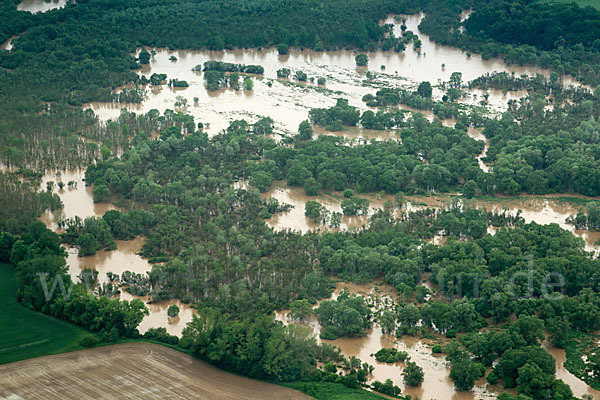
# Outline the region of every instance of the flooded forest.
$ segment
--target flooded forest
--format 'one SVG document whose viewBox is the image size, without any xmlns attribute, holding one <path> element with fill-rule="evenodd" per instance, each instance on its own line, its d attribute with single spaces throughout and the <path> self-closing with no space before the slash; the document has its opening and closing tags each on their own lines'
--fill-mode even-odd
<svg viewBox="0 0 600 400">
<path fill-rule="evenodd" d="M 82 329 L 81 337 L 44 354 L 44 345 L 67 339 L 23 332 L 0 334 L 0 363 L 72 350 L 92 351 L 115 371 L 134 380 L 132 398 L 148 395 L 131 361 L 143 365 L 143 375 L 161 380 L 172 372 L 188 378 L 177 397 L 190 398 L 201 392 L 212 398 L 244 398 L 245 387 L 253 398 L 374 398 L 479 400 L 600 399 L 600 10 L 584 4 L 520 0 L 336 0 L 275 3 L 263 0 L 213 2 L 176 0 L 161 5 L 149 0 L 103 2 L 99 0 L 9 0 L 0 5 L 0 261 L 22 310 L 0 321 L 0 328 L 30 309 Z M 34 375 L 15 378 L 8 363 L 0 368 L 0 398 L 26 395 Z M 85 357 L 67 363 L 63 355 L 38 361 L 59 364 L 50 386 L 58 394 L 68 386 L 69 367 L 88 374 Z M 167 358 L 177 364 L 170 373 L 158 373 Z M 222 389 L 201 374 L 226 382 L 233 377 Z M 135 341 L 148 342 L 134 358 Z M 111 370 L 103 367 L 102 376 L 112 382 Z"/>
</svg>

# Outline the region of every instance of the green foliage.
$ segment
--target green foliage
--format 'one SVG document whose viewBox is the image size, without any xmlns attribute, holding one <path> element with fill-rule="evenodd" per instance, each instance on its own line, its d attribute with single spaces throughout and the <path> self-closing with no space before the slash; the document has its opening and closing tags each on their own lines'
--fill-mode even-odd
<svg viewBox="0 0 600 400">
<path fill-rule="evenodd" d="M 88 295 L 87 288 L 82 283 L 74 286 L 67 271 L 65 250 L 60 246 L 59 236 L 46 228 L 42 222 L 38 221 L 31 224 L 26 232 L 13 245 L 10 255 L 10 262 L 16 266 L 15 276 L 17 300 L 25 307 L 43 312 L 68 321 L 100 334 L 101 338 L 106 341 L 113 341 L 123 337 L 133 337 L 137 335 L 137 326 L 148 312 L 143 302 L 137 299 L 130 301 L 109 300 L 106 296 L 98 298 Z M 94 319 L 88 318 L 93 313 Z"/>
<path fill-rule="evenodd" d="M 79 246 L 79 256 L 87 256 L 95 254 L 99 250 L 103 249 L 110 250 L 116 249 L 116 244 L 113 238 L 111 226 L 104 218 L 89 217 L 82 221 L 77 217 L 64 222 L 65 231 L 61 236 L 61 240 L 65 243 Z M 109 217 L 115 214 L 109 214 Z M 113 223 L 117 222 L 113 219 Z"/>
<path fill-rule="evenodd" d="M 375 353 L 375 357 L 377 361 L 382 362 L 388 363 L 403 362 L 410 358 L 407 352 L 403 351 L 399 351 L 394 348 L 382 348 Z"/>
<path fill-rule="evenodd" d="M 21 232 L 38 216 L 47 209 L 56 210 L 62 208 L 62 204 L 58 195 L 47 192 L 38 192 L 35 185 L 25 180 L 21 180 L 16 174 L 6 173 L 0 172 L 0 206 L 0 232 L 5 231 L 15 234 Z M 5 260 L 6 262 L 8 258 L 0 258 Z M 3 252 L 7 251 L 5 246 Z"/>
<path fill-rule="evenodd" d="M 272 316 L 257 316 L 237 321 L 213 308 L 204 308 L 198 313 L 183 331 L 182 340 L 186 340 L 191 351 L 206 360 L 229 371 L 238 372 L 254 378 L 269 379 L 286 382 L 306 378 L 312 373 L 320 349 L 308 328 L 293 324 L 285 326 L 275 322 Z"/>
<path fill-rule="evenodd" d="M 410 361 L 407 361 L 406 366 L 402 371 L 403 380 L 407 386 L 420 386 L 424 379 L 424 374 L 423 369 L 414 362 Z"/>
<path fill-rule="evenodd" d="M 151 55 L 145 48 L 141 50 L 138 56 L 138 61 L 139 59 L 140 64 L 149 64 L 150 59 L 151 57 Z"/>
<path fill-rule="evenodd" d="M 579 44 L 589 48 L 600 35 L 600 11 L 589 8 L 581 8 L 574 4 L 532 4 L 522 5 L 517 3 L 512 5 L 513 18 L 511 20 L 511 30 L 506 29 L 504 15 L 511 9 L 509 3 L 501 3 L 491 5 L 473 13 L 465 23 L 466 30 L 473 35 L 487 37 L 503 43 L 524 44 L 547 50 L 553 49 L 561 45 L 572 46 Z M 578 20 L 578 24 L 572 24 L 573 17 Z"/>
<path fill-rule="evenodd" d="M 316 201 L 307 201 L 305 205 L 305 216 L 306 216 L 314 220 L 318 220 L 320 219 L 322 214 L 326 209 L 325 207 Z"/>
<path fill-rule="evenodd" d="M 146 331 L 143 336 L 144 339 L 152 340 L 171 345 L 186 344 L 184 343 L 180 344 L 178 336 L 168 334 L 165 327 L 161 327 L 159 328 L 151 328 Z"/>
<path fill-rule="evenodd" d="M 313 129 L 308 120 L 303 120 L 299 125 L 297 139 L 299 140 L 308 141 L 306 140 L 311 140 L 313 136 Z"/>
<path fill-rule="evenodd" d="M 356 65 L 359 66 L 364 66 L 368 65 L 368 60 L 369 62 L 368 56 L 365 54 L 358 54 L 355 58 Z"/>
<path fill-rule="evenodd" d="M 290 317 L 295 320 L 302 320 L 309 316 L 313 314 L 313 307 L 311 303 L 306 299 L 300 299 L 292 302 L 290 306 Z"/>
<path fill-rule="evenodd" d="M 167 311 L 167 314 L 169 318 L 173 318 L 178 316 L 180 311 L 178 306 L 174 304 L 172 305 L 170 305 Z"/>
<path fill-rule="evenodd" d="M 433 90 L 431 85 L 429 81 L 424 81 L 419 84 L 417 91 L 417 94 L 422 97 L 425 98 L 429 98 L 432 96 L 432 92 Z"/>
<path fill-rule="evenodd" d="M 287 44 L 283 43 L 277 46 L 277 50 L 279 55 L 287 55 L 289 50 L 289 46 Z"/>
<path fill-rule="evenodd" d="M 359 122 L 360 114 L 359 110 L 348 104 L 348 100 L 339 98 L 336 102 L 336 105 L 328 109 L 318 108 L 309 110 L 309 116 L 311 123 L 322 126 L 329 131 L 337 131 L 342 130 L 343 125 L 350 126 L 354 126 Z"/>
<path fill-rule="evenodd" d="M 86 348 L 90 348 L 96 346 L 98 342 L 98 339 L 93 335 L 86 335 L 79 341 L 79 345 Z"/>
<path fill-rule="evenodd" d="M 358 388 L 350 388 L 340 383 L 322 382 L 291 382 L 289 383 L 283 383 L 283 386 L 289 387 L 300 391 L 318 400 L 381 400 L 384 398 L 375 393 Z"/>
<path fill-rule="evenodd" d="M 277 70 L 277 77 L 280 78 L 287 78 L 289 77 L 291 72 L 289 68 L 281 68 Z"/>
<path fill-rule="evenodd" d="M 343 290 L 336 300 L 328 300 L 321 302 L 315 311 L 318 316 L 319 321 L 324 330 L 320 337 L 327 339 L 333 339 L 343 336 L 362 336 L 368 328 L 372 325 L 370 309 L 365 303 L 362 297 L 351 294 L 346 290 Z"/>
<path fill-rule="evenodd" d="M 401 391 L 400 387 L 394 385 L 392 379 L 388 379 L 383 383 L 378 381 L 374 381 L 371 385 L 372 389 L 377 392 L 390 396 L 396 396 L 400 395 Z"/>
<path fill-rule="evenodd" d="M 294 79 L 295 79 L 302 82 L 306 82 L 308 78 L 307 75 L 307 74 L 300 70 L 297 70 L 294 75 Z"/>
<path fill-rule="evenodd" d="M 485 368 L 481 369 L 482 365 L 475 363 L 468 359 L 463 359 L 452 363 L 452 367 L 450 373 L 450 377 L 453 381 L 456 388 L 461 391 L 470 391 L 474 385 L 475 380 L 483 376 L 483 372 L 485 372 Z"/>
</svg>

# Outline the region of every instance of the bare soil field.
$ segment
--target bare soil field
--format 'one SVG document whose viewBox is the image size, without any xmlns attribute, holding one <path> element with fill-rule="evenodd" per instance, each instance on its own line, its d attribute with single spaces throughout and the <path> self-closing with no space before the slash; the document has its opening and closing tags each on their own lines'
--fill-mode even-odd
<svg viewBox="0 0 600 400">
<path fill-rule="evenodd" d="M 178 351 L 158 345 L 143 343 L 129 343 L 37 358 L 0 366 L 0 400 L 39 399 L 210 399 L 309 399 L 311 398 L 299 392 L 275 385 L 246 378 L 228 373 Z"/>
</svg>

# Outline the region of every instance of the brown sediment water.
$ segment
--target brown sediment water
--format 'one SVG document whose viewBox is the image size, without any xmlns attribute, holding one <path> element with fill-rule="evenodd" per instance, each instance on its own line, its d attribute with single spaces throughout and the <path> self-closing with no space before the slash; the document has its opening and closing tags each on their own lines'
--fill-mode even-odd
<svg viewBox="0 0 600 400">
<path fill-rule="evenodd" d="M 48 181 L 54 182 L 52 193 L 58 194 L 64 205 L 63 209 L 53 213 L 47 211 L 41 216 L 41 220 L 52 230 L 58 230 L 57 224 L 59 220 L 74 218 L 76 215 L 82 219 L 95 216 L 101 217 L 107 210 L 113 210 L 118 208 L 108 203 L 93 203 L 93 188 L 85 185 L 84 179 L 85 175 L 85 170 L 71 170 L 69 171 L 52 171 L 45 174 L 42 179 L 40 190 L 46 191 Z M 67 185 L 70 181 L 75 182 L 77 186 L 69 187 Z M 65 184 L 63 189 L 59 189 L 58 182 L 62 182 Z"/>
<path fill-rule="evenodd" d="M 117 249 L 110 251 L 102 250 L 98 251 L 93 255 L 79 258 L 77 249 L 69 246 L 67 248 L 68 254 L 67 263 L 69 266 L 69 271 L 74 282 L 79 282 L 78 275 L 85 269 L 92 269 L 98 271 L 98 281 L 101 283 L 108 282 L 107 271 L 121 276 L 123 272 L 128 271 L 144 275 L 151 270 L 151 265 L 138 254 L 141 250 L 144 240 L 141 236 L 129 241 L 121 240 L 116 240 Z"/>
<path fill-rule="evenodd" d="M 565 222 L 568 217 L 576 214 L 581 206 L 575 203 L 550 198 L 540 197 L 512 198 L 507 197 L 488 200 L 465 200 L 465 205 L 479 209 L 500 212 L 505 210 L 515 216 L 519 210 L 526 223 L 535 222 L 539 224 L 545 224 L 556 223 L 562 228 L 571 232 L 584 240 L 586 250 L 598 253 L 600 249 L 600 232 L 577 229 L 572 225 Z M 329 229 L 327 225 L 312 220 L 304 215 L 306 202 L 311 200 L 319 202 L 331 212 L 341 212 L 340 203 L 345 199 L 341 193 L 325 194 L 320 194 L 316 196 L 307 196 L 301 187 L 287 187 L 284 181 L 274 183 L 271 189 L 263 194 L 263 198 L 273 197 L 282 203 L 290 204 L 295 207 L 286 212 L 279 213 L 270 218 L 267 223 L 275 229 L 290 229 L 302 232 L 318 229 L 322 230 Z M 370 194 L 359 194 L 358 197 L 369 199 L 370 205 L 368 214 L 360 216 L 342 216 L 341 229 L 360 229 L 364 224 L 366 228 L 369 224 L 369 218 L 376 209 L 383 209 L 386 200 L 394 201 L 394 197 L 389 195 L 381 196 Z M 408 211 L 414 211 L 420 209 L 445 207 L 457 197 L 447 195 L 437 196 L 405 196 L 406 203 L 401 210 Z M 488 231 L 494 234 L 496 229 L 491 226 Z M 402 211 L 395 208 L 395 215 Z"/>
<path fill-rule="evenodd" d="M 229 373 L 179 351 L 163 346 L 147 343 L 127 343 L 116 345 L 106 346 L 63 354 L 41 357 L 0 366 L 0 398 L 8 400 L 26 399 L 37 400 L 55 399 L 76 400 L 86 400 L 97 399 L 114 400 L 126 398 L 167 399 L 180 400 L 193 398 L 200 400 L 310 400 L 309 396 L 287 388 Z"/>
<path fill-rule="evenodd" d="M 521 210 L 520 214 L 524 219 L 526 223 L 535 222 L 542 225 L 554 223 L 580 237 L 584 240 L 586 250 L 598 253 L 600 249 L 598 242 L 600 239 L 600 232 L 577 229 L 572 225 L 565 222 L 569 216 L 577 214 L 581 206 L 575 203 L 540 197 L 529 197 L 527 198 L 500 198 L 492 200 L 484 200 L 466 201 L 466 205 L 472 205 L 479 209 L 486 209 L 489 211 L 496 211 L 500 212 L 505 210 L 514 215 Z"/>
<path fill-rule="evenodd" d="M 52 0 L 48 1 L 42 0 L 22 0 L 17 6 L 18 11 L 26 11 L 32 13 L 36 13 L 40 12 L 43 13 L 54 9 L 65 8 L 67 1 L 65 0 Z"/>
<path fill-rule="evenodd" d="M 8 50 L 8 51 L 12 50 L 13 46 L 13 41 L 21 35 L 15 35 L 11 37 L 2 44 L 0 46 L 0 50 Z"/>
<path fill-rule="evenodd" d="M 467 131 L 467 135 L 473 139 L 480 141 L 484 141 L 485 145 L 481 153 L 477 156 L 477 160 L 480 168 L 485 172 L 489 172 L 489 166 L 484 163 L 482 159 L 485 157 L 489 148 L 490 142 L 488 138 L 484 136 L 482 132 L 482 128 L 477 128 L 469 127 Z"/>
<path fill-rule="evenodd" d="M 397 71 L 401 75 L 408 76 L 415 81 L 429 81 L 433 83 L 437 81 L 448 81 L 452 72 L 461 72 L 463 82 L 468 82 L 486 73 L 499 72 L 513 73 L 517 76 L 541 74 L 547 76 L 553 71 L 529 65 L 522 66 L 516 65 L 506 65 L 500 58 L 493 58 L 485 61 L 478 53 L 468 56 L 466 52 L 454 47 L 439 45 L 432 41 L 427 34 L 419 31 L 418 26 L 425 15 L 424 13 L 408 15 L 398 15 L 397 18 L 404 19 L 407 29 L 417 34 L 422 43 L 420 53 L 412 50 L 412 44 L 405 52 L 400 54 L 404 68 Z M 395 16 L 391 16 L 384 21 L 394 25 L 394 33 L 396 37 L 402 36 L 401 23 L 395 20 Z M 563 83 L 577 85 L 579 84 L 569 76 L 562 76 Z M 469 15 L 463 14 L 464 19 Z"/>
<path fill-rule="evenodd" d="M 402 395 L 417 396 L 421 399 L 438 399 L 471 400 L 496 397 L 496 387 L 487 387 L 483 380 L 478 381 L 472 392 L 457 392 L 449 376 L 450 369 L 443 356 L 433 355 L 431 349 L 433 342 L 409 336 L 398 338 L 392 335 L 383 333 L 378 325 L 368 330 L 366 335 L 362 337 L 346 338 L 339 338 L 335 340 L 326 340 L 318 338 L 321 328 L 315 316 L 306 319 L 301 323 L 312 328 L 318 342 L 326 343 L 339 347 L 343 354 L 347 357 L 355 356 L 375 367 L 373 373 L 368 377 L 370 382 L 377 380 L 382 382 L 389 379 L 402 388 Z M 383 347 L 394 348 L 407 352 L 413 361 L 424 369 L 424 381 L 419 387 L 408 387 L 404 384 L 401 373 L 407 364 L 401 362 L 395 363 L 378 363 L 373 355 Z M 331 298 L 335 299 L 344 287 L 352 293 L 365 297 L 388 296 L 396 300 L 396 290 L 390 285 L 357 284 L 338 282 Z M 286 324 L 290 322 L 287 316 L 290 310 L 284 310 L 276 313 L 276 319 Z"/>
<path fill-rule="evenodd" d="M 564 365 L 566 358 L 565 350 L 554 347 L 547 340 L 543 342 L 543 347 L 554 357 L 556 364 L 556 379 L 562 379 L 565 383 L 569 385 L 575 397 L 581 398 L 585 395 L 591 395 L 593 399 L 600 399 L 600 391 L 594 389 L 578 378 L 566 369 Z"/>
<path fill-rule="evenodd" d="M 141 299 L 145 304 L 149 311 L 149 315 L 144 317 L 138 328 L 141 334 L 145 333 L 148 329 L 153 328 L 164 327 L 169 334 L 181 337 L 182 331 L 197 312 L 194 308 L 175 299 L 151 303 L 151 299 L 147 296 L 141 297 L 134 296 L 121 289 L 120 299 L 130 301 L 134 299 Z M 177 305 L 180 311 L 178 316 L 173 318 L 168 317 L 168 308 L 172 305 Z"/>
<path fill-rule="evenodd" d="M 541 73 L 548 75 L 549 71 L 533 67 L 507 66 L 499 59 L 483 60 L 478 56 L 468 57 L 458 49 L 434 44 L 426 35 L 419 33 L 422 43 L 421 53 L 410 47 L 403 53 L 377 51 L 369 53 L 369 67 L 356 67 L 356 52 L 347 50 L 319 52 L 308 50 L 291 49 L 288 55 L 282 56 L 273 48 L 257 50 L 193 51 L 157 49 L 157 53 L 139 74 L 166 73 L 169 80 L 175 78 L 189 82 L 188 88 L 171 88 L 165 85 L 147 88 L 147 96 L 141 104 L 90 103 L 85 106 L 92 108 L 102 120 L 117 118 L 122 107 L 135 112 L 147 112 L 152 109 L 174 109 L 177 96 L 183 96 L 187 101 L 185 111 L 193 115 L 197 122 L 204 122 L 208 135 L 213 135 L 226 128 L 232 120 L 243 118 L 253 123 L 260 116 L 267 116 L 273 119 L 278 130 L 290 133 L 296 132 L 299 123 L 307 118 L 309 109 L 316 107 L 332 107 L 338 97 L 348 98 L 350 104 L 363 111 L 369 109 L 361 99 L 367 93 L 373 94 L 381 86 L 413 89 L 422 81 L 430 81 L 435 85 L 439 82 L 448 80 L 452 72 L 462 72 L 464 82 L 469 81 L 483 74 L 498 71 L 513 72 L 518 75 Z M 248 91 L 225 88 L 208 92 L 204 86 L 203 73 L 191 71 L 194 67 L 209 60 L 216 60 L 235 63 L 263 65 L 265 72 L 264 77 L 252 77 L 255 81 L 254 90 Z M 506 109 L 506 101 L 521 97 L 522 92 L 507 92 L 488 90 L 488 108 L 499 111 Z M 325 77 L 326 85 L 296 82 L 292 79 L 277 79 L 276 71 L 283 67 L 291 69 L 293 75 L 295 71 L 302 70 L 311 78 Z M 408 28 L 418 33 L 417 27 L 423 14 L 406 16 Z M 459 101 L 469 104 L 477 104 L 484 91 L 474 90 L 468 97 Z M 391 137 L 389 132 L 362 132 L 363 137 L 383 139 Z M 400 30 L 400 23 L 390 16 L 385 22 L 394 24 L 396 35 Z M 367 69 L 376 72 L 376 79 L 365 83 Z M 436 89 L 434 96 L 440 99 L 443 93 Z M 170 56 L 176 56 L 178 61 L 169 61 Z"/>
</svg>

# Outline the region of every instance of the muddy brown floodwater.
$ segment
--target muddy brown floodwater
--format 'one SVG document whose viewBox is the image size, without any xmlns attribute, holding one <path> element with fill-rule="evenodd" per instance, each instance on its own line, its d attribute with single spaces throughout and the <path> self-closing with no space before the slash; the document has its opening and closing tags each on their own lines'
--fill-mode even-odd
<svg viewBox="0 0 600 400">
<path fill-rule="evenodd" d="M 577 213 L 581 206 L 575 203 L 557 199 L 540 197 L 512 198 L 508 197 L 489 200 L 467 200 L 466 204 L 471 207 L 501 212 L 505 210 L 515 216 L 519 210 L 526 223 L 535 222 L 539 224 L 545 224 L 556 223 L 562 228 L 571 232 L 584 240 L 586 250 L 598 253 L 600 249 L 600 232 L 577 229 L 572 225 L 565 223 L 568 217 Z M 341 212 L 340 202 L 344 199 L 341 193 L 327 194 L 320 194 L 316 196 L 307 196 L 301 187 L 287 187 L 284 181 L 274 183 L 270 190 L 262 194 L 263 198 L 273 197 L 282 203 L 290 204 L 295 207 L 286 212 L 277 214 L 266 222 L 275 229 L 291 229 L 303 232 L 318 229 L 328 229 L 327 225 L 312 220 L 304 215 L 305 205 L 308 200 L 318 201 L 331 212 Z M 393 200 L 393 196 L 379 196 L 371 194 L 357 196 L 369 199 L 370 207 L 368 215 L 348 217 L 343 215 L 341 229 L 348 229 L 353 228 L 358 229 L 369 224 L 369 216 L 373 214 L 376 209 L 382 209 L 386 200 Z M 403 211 L 412 211 L 429 207 L 434 208 L 444 207 L 457 197 L 440 194 L 439 196 L 406 196 L 407 204 L 404 205 Z M 395 210 L 396 216 L 402 210 Z M 490 233 L 496 232 L 492 226 Z"/>
<path fill-rule="evenodd" d="M 490 143 L 488 138 L 483 135 L 482 130 L 477 128 L 469 127 L 467 131 L 467 135 L 473 139 L 485 142 L 484 148 L 480 155 L 476 157 L 480 168 L 485 172 L 489 172 L 490 169 L 488 165 L 484 163 L 482 159 L 486 156 Z"/>
<path fill-rule="evenodd" d="M 154 303 L 150 303 L 150 298 L 133 296 L 127 292 L 123 291 L 120 295 L 120 299 L 130 301 L 137 298 L 143 301 L 148 309 L 150 314 L 143 319 L 138 328 L 141 334 L 145 333 L 150 328 L 164 327 L 170 335 L 181 337 L 182 331 L 197 312 L 196 310 L 176 299 L 158 302 Z M 179 316 L 172 318 L 168 317 L 167 311 L 170 305 L 176 305 L 180 308 Z"/>
<path fill-rule="evenodd" d="M 64 209 L 56 212 L 45 212 L 40 219 L 52 230 L 59 231 L 57 222 L 65 218 L 72 218 L 77 216 L 83 219 L 87 217 L 102 217 L 107 210 L 118 209 L 111 204 L 105 203 L 93 203 L 92 187 L 85 187 L 84 177 L 86 173 L 82 170 L 52 171 L 43 176 L 40 189 L 45 191 L 49 180 L 54 182 L 53 192 L 59 195 L 64 205 Z M 144 275 L 151 270 L 151 265 L 138 254 L 141 250 L 144 240 L 141 236 L 129 241 L 116 240 L 117 249 L 111 251 L 99 250 L 93 256 L 79 257 L 77 247 L 65 246 L 68 252 L 67 263 L 70 274 L 74 282 L 80 282 L 79 275 L 85 269 L 92 269 L 98 271 L 98 283 L 108 283 L 107 273 L 111 272 L 120 276 L 123 272 L 128 271 Z M 150 311 L 150 315 L 146 316 L 138 328 L 143 335 L 151 327 L 165 327 L 169 334 L 181 336 L 181 332 L 186 325 L 191 320 L 195 310 L 177 300 L 173 300 L 157 303 L 150 303 L 150 297 L 141 297 Z M 175 318 L 167 318 L 167 308 L 174 303 L 180 308 L 179 316 Z M 121 289 L 120 299 L 131 300 L 135 297 Z M 57 182 L 65 183 L 65 189 L 59 189 Z M 76 186 L 68 187 L 68 182 L 75 182 Z"/>
<path fill-rule="evenodd" d="M 367 331 L 367 335 L 363 337 L 349 338 L 339 338 L 335 340 L 325 340 L 319 338 L 321 327 L 316 317 L 312 316 L 301 323 L 311 328 L 318 342 L 327 343 L 338 347 L 346 357 L 354 356 L 376 367 L 369 377 L 370 382 L 377 380 L 382 382 L 389 379 L 402 388 L 402 393 L 417 396 L 422 400 L 439 399 L 466 400 L 493 398 L 505 390 L 500 386 L 487 384 L 484 379 L 477 380 L 472 392 L 461 392 L 454 389 L 453 383 L 449 377 L 450 369 L 443 356 L 432 354 L 431 348 L 435 342 L 429 340 L 406 336 L 399 338 L 389 334 L 383 334 L 378 324 Z M 382 363 L 377 361 L 373 355 L 379 350 L 383 348 L 394 348 L 407 352 L 413 361 L 424 369 L 424 383 L 417 387 L 408 387 L 404 385 L 401 373 L 406 363 Z M 593 389 L 568 371 L 563 365 L 566 360 L 565 350 L 552 347 L 546 340 L 542 346 L 554 357 L 556 365 L 556 378 L 561 379 L 570 386 L 575 396 L 579 398 L 586 394 L 591 395 L 595 399 L 600 399 L 600 391 Z M 338 282 L 331 298 L 336 299 L 343 288 L 347 288 L 349 292 L 360 295 L 366 298 L 371 297 L 396 299 L 398 293 L 392 286 L 381 283 L 355 284 L 343 282 Z M 289 310 L 283 310 L 275 313 L 276 319 L 286 324 L 291 322 L 288 318 Z"/>
<path fill-rule="evenodd" d="M 52 192 L 58 194 L 62 201 L 64 206 L 63 210 L 53 213 L 47 212 L 43 214 L 41 218 L 51 230 L 58 230 L 57 222 L 63 219 L 69 219 L 77 216 L 83 219 L 94 216 L 102 216 L 106 211 L 118 208 L 109 203 L 93 203 L 93 188 L 85 185 L 85 170 L 71 170 L 69 171 L 52 171 L 45 174 L 42 179 L 40 190 L 46 191 L 48 182 L 54 182 Z M 75 182 L 76 186 L 68 187 L 68 182 Z M 58 185 L 59 182 L 64 183 L 64 188 L 60 189 Z"/>
<path fill-rule="evenodd" d="M 348 98 L 350 104 L 364 111 L 368 108 L 361 99 L 366 93 L 374 93 L 379 86 L 415 88 L 420 81 L 429 81 L 434 84 L 448 80 L 452 72 L 461 71 L 465 82 L 484 74 L 496 71 L 514 72 L 518 75 L 540 73 L 548 75 L 549 71 L 533 67 L 507 66 L 500 59 L 484 60 L 475 55 L 470 57 L 456 48 L 437 45 L 429 40 L 428 36 L 418 31 L 417 27 L 423 14 L 405 16 L 408 27 L 419 34 L 422 41 L 422 49 L 420 53 L 410 47 L 403 53 L 377 51 L 369 53 L 369 67 L 356 67 L 355 59 L 356 51 L 338 51 L 320 52 L 292 49 L 288 55 L 280 56 L 274 48 L 257 50 L 207 51 L 171 51 L 159 49 L 148 65 L 143 67 L 139 74 L 165 73 L 169 79 L 177 78 L 188 82 L 189 88 L 148 87 L 146 99 L 140 104 L 87 103 L 102 120 L 118 117 L 122 107 L 135 112 L 147 112 L 152 109 L 174 109 L 177 96 L 181 96 L 187 100 L 185 111 L 193 115 L 197 122 L 203 122 L 209 135 L 213 135 L 227 127 L 232 120 L 243 118 L 253 123 L 260 116 L 269 116 L 275 121 L 277 129 L 284 132 L 296 132 L 299 123 L 308 118 L 308 109 L 316 107 L 332 107 L 338 97 Z M 235 63 L 263 65 L 265 72 L 264 77 L 255 77 L 254 90 L 247 91 L 224 88 L 210 92 L 205 89 L 202 72 L 193 72 L 192 68 L 209 60 L 217 60 Z M 294 71 L 303 70 L 311 78 L 325 77 L 326 83 L 323 87 L 312 83 L 300 83 L 276 77 L 276 71 L 284 67 Z M 494 111 L 505 110 L 507 100 L 521 98 L 525 92 L 504 92 L 491 90 L 486 92 L 489 96 L 487 107 Z M 390 132 L 363 132 L 359 130 L 336 133 L 356 137 L 384 139 L 390 137 Z M 474 90 L 465 98 L 459 101 L 468 104 L 479 104 L 484 91 Z M 377 71 L 377 79 L 368 85 L 363 84 L 367 70 Z M 401 23 L 390 16 L 385 22 L 394 24 L 394 31 L 399 35 Z M 434 96 L 440 99 L 443 93 L 436 89 Z M 175 56 L 178 61 L 169 61 L 170 56 Z M 198 102 L 194 104 L 193 98 L 198 97 Z"/>
<path fill-rule="evenodd" d="M 78 400 L 113 399 L 147 399 L 252 400 L 310 400 L 309 396 L 290 389 L 264 382 L 253 380 L 223 371 L 179 351 L 158 345 L 146 343 L 127 343 L 32 359 L 0 366 L 0 398 L 8 400 L 31 399 L 74 399 Z"/>
<path fill-rule="evenodd" d="M 381 328 L 377 325 L 367 331 L 367 335 L 363 337 L 351 338 L 339 338 L 335 340 L 324 340 L 319 338 L 320 326 L 316 318 L 312 317 L 302 323 L 312 328 L 318 342 L 327 343 L 339 347 L 346 357 L 355 356 L 376 367 L 369 379 L 370 383 L 376 380 L 383 382 L 389 379 L 402 388 L 402 393 L 425 400 L 436 399 L 471 400 L 496 397 L 498 387 L 486 385 L 484 380 L 477 381 L 474 389 L 470 392 L 460 392 L 455 390 L 453 383 L 449 377 L 450 369 L 443 356 L 432 355 L 431 348 L 433 342 L 408 336 L 397 338 L 392 335 L 382 333 Z M 401 373 L 406 364 L 401 362 L 395 363 L 381 363 L 376 361 L 374 354 L 383 347 L 394 348 L 407 352 L 413 361 L 424 369 L 424 382 L 419 387 L 408 387 L 404 384 Z M 336 299 L 342 289 L 346 288 L 353 293 L 365 296 L 396 299 L 396 291 L 392 286 L 383 284 L 355 284 L 338 282 L 332 298 Z M 285 310 L 276 313 L 276 319 L 285 323 L 289 323 L 287 316 L 290 310 Z"/>
<path fill-rule="evenodd" d="M 547 340 L 543 343 L 543 347 L 554 357 L 556 364 L 556 378 L 562 380 L 569 385 L 575 397 L 581 398 L 585 395 L 591 395 L 593 399 L 600 399 L 600 391 L 592 388 L 586 384 L 586 383 L 575 376 L 564 367 L 566 359 L 565 349 L 559 349 L 550 345 Z"/>
<path fill-rule="evenodd" d="M 23 0 L 17 5 L 17 9 L 21 11 L 26 11 L 32 13 L 36 13 L 40 12 L 43 13 L 54 9 L 65 8 L 67 1 L 65 0 L 52 0 L 48 1 L 42 0 Z"/>
</svg>

